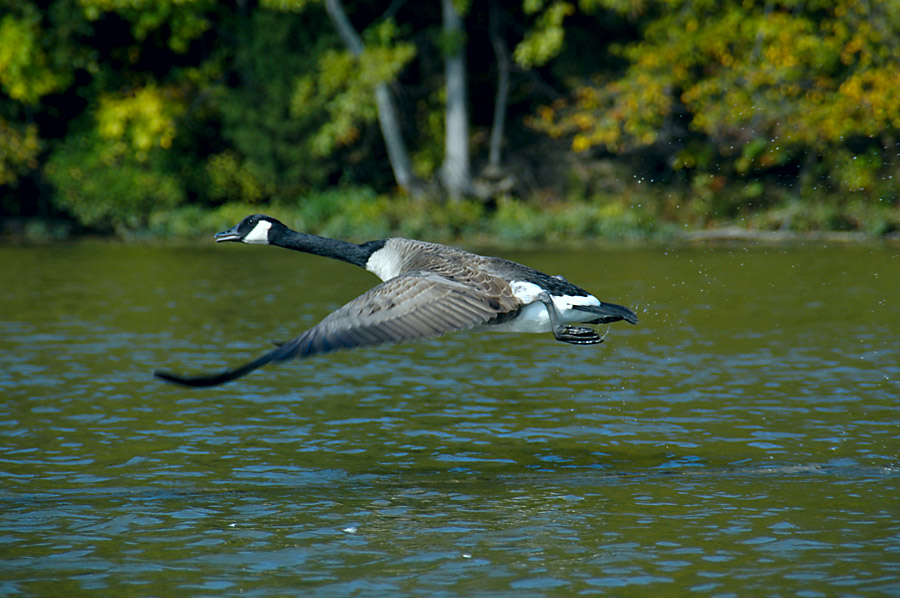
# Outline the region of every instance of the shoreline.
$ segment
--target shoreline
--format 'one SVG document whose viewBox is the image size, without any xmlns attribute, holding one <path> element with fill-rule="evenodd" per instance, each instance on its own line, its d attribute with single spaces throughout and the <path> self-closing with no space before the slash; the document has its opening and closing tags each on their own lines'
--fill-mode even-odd
<svg viewBox="0 0 900 598">
<path fill-rule="evenodd" d="M 900 232 L 893 232 L 886 235 L 874 235 L 860 231 L 822 231 L 766 230 L 746 228 L 731 224 L 713 228 L 673 230 L 654 234 L 640 231 L 622 236 L 582 235 L 574 238 L 548 237 L 531 239 L 503 237 L 489 232 L 465 233 L 448 236 L 439 230 L 429 239 L 427 234 L 418 236 L 423 240 L 430 240 L 441 243 L 485 247 L 577 247 L 604 245 L 626 247 L 639 245 L 656 246 L 667 244 L 695 245 L 700 244 L 735 243 L 788 244 L 810 242 L 818 242 L 853 245 L 874 243 L 891 245 L 900 244 Z M 7 218 L 0 224 L 0 245 L 70 243 L 89 242 L 135 244 L 153 243 L 176 244 L 206 243 L 207 235 L 160 234 L 148 231 L 138 232 L 127 235 L 71 232 L 76 225 L 70 221 L 35 218 Z M 360 241 L 371 240 L 365 234 L 348 235 L 348 239 Z M 399 232 L 388 236 L 403 236 Z"/>
</svg>

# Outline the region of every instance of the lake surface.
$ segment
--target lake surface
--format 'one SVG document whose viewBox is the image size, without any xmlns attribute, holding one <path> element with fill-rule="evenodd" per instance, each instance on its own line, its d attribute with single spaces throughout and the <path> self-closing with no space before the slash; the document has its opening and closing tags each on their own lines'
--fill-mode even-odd
<svg viewBox="0 0 900 598">
<path fill-rule="evenodd" d="M 340 353 L 269 367 L 220 388 L 185 389 L 151 379 L 153 368 L 202 373 L 241 363 L 302 331 L 376 282 L 372 275 L 344 264 L 271 247 L 210 244 L 194 246 L 133 246 L 97 243 L 0 249 L 0 596 L 65 595 L 165 596 L 664 596 L 900 596 L 900 253 L 896 246 L 741 246 L 493 252 L 567 278 L 607 300 L 635 307 L 640 325 L 614 324 L 602 345 L 576 346 L 555 342 L 551 335 L 465 333 L 417 343 Z"/>
</svg>

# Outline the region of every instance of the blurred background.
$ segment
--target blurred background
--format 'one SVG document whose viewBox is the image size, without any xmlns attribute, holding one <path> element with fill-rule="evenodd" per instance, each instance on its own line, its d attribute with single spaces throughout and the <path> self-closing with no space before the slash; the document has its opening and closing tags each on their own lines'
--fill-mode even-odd
<svg viewBox="0 0 900 598">
<path fill-rule="evenodd" d="M 559 596 L 900 596 L 900 303 L 896 301 L 900 267 L 900 3 L 895 0 L 454 0 L 365 2 L 348 0 L 0 0 L 0 368 L 0 596 L 459 596 L 539 598 Z M 607 342 L 587 348 L 554 341 L 551 335 L 467 333 L 280 364 L 218 389 L 184 389 L 152 379 L 154 368 L 197 374 L 245 362 L 305 329 L 376 282 L 361 268 L 295 252 L 212 242 L 211 235 L 253 212 L 267 212 L 299 230 L 359 241 L 394 234 L 460 244 L 564 276 L 602 299 L 634 308 L 641 323 L 601 328 Z M 692 242 L 713 237 L 744 237 L 736 242 Z"/>
<path fill-rule="evenodd" d="M 900 128 L 900 4 L 892 0 L 580 0 L 377 2 L 293 0 L 0 0 L 0 232 L 52 238 L 81 234 L 193 236 L 231 225 L 249 212 L 266 211 L 301 229 L 328 235 L 365 238 L 392 234 L 447 239 L 469 236 L 521 242 L 581 238 L 648 238 L 701 230 L 780 231 L 844 231 L 875 238 L 900 230 L 898 132 Z"/>
</svg>

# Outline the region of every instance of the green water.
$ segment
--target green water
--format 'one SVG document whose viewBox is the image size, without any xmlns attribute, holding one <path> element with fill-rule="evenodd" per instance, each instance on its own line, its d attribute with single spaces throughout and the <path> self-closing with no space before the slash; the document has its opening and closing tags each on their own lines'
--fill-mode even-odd
<svg viewBox="0 0 900 598">
<path fill-rule="evenodd" d="M 459 334 L 430 341 L 335 354 L 263 369 L 227 386 L 204 390 L 178 388 L 151 379 L 154 367 L 197 373 L 239 363 L 298 333 L 376 282 L 373 276 L 352 266 L 272 248 L 209 244 L 190 248 L 91 244 L 0 249 L 0 596 L 58 595 L 184 596 L 662 596 L 900 596 L 900 294 L 900 251 L 880 246 L 704 247 L 501 253 L 566 278 L 611 301 L 635 307 L 640 325 L 613 324 L 603 345 L 575 346 L 555 342 L 550 335 Z"/>
</svg>

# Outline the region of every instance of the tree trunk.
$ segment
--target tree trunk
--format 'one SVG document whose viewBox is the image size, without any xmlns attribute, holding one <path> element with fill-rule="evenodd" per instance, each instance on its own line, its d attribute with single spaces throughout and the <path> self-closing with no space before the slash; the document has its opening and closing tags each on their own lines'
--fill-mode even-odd
<svg viewBox="0 0 900 598">
<path fill-rule="evenodd" d="M 454 7 L 452 0 L 441 0 L 443 19 L 443 31 L 449 47 L 445 54 L 446 100 L 445 125 L 445 155 L 441 174 L 445 188 L 451 199 L 457 199 L 471 192 L 472 182 L 470 167 L 465 54 L 464 32 L 461 18 Z"/>
<path fill-rule="evenodd" d="M 379 83 L 375 89 L 375 96 L 379 122 L 393 172 L 398 186 L 406 190 L 415 191 L 416 181 L 412 173 L 411 164 L 406 146 L 403 139 L 396 106 L 387 83 Z M 324 0 L 326 11 L 341 38 L 354 56 L 360 56 L 364 49 L 362 41 L 347 17 L 342 4 L 341 0 Z"/>
<path fill-rule="evenodd" d="M 496 59 L 497 75 L 497 87 L 495 97 L 495 103 L 489 149 L 489 157 L 487 170 L 492 176 L 496 176 L 500 173 L 501 155 L 501 147 L 504 137 L 505 117 L 508 101 L 510 64 L 506 46 L 500 31 L 498 0 L 490 0 L 489 9 L 489 35 Z"/>
</svg>

